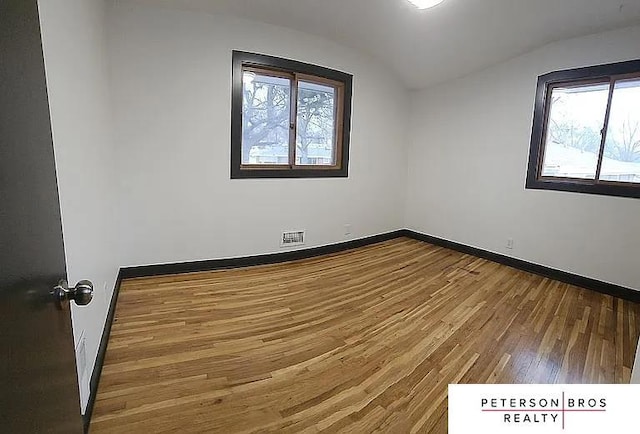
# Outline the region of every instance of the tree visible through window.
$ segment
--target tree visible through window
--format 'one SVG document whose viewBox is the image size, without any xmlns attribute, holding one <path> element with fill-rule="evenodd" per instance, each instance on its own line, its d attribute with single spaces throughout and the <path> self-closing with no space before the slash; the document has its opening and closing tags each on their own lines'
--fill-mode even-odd
<svg viewBox="0 0 640 434">
<path fill-rule="evenodd" d="M 640 197 L 640 61 L 622 63 L 549 74 L 540 78 L 533 133 L 527 187 L 636 197 Z"/>
<path fill-rule="evenodd" d="M 232 177 L 291 177 L 314 176 L 346 176 L 347 171 L 350 113 L 351 75 L 311 65 L 248 53 L 234 52 L 234 87 L 232 117 Z M 240 87 L 241 93 L 235 92 Z"/>
<path fill-rule="evenodd" d="M 296 146 L 296 165 L 334 165 L 336 160 L 335 155 L 336 107 L 337 92 L 335 87 L 310 82 L 298 81 L 298 88 Z"/>
<path fill-rule="evenodd" d="M 245 71 L 243 75 L 243 106 L 242 119 L 243 123 L 242 138 L 242 164 L 288 164 L 288 150 L 290 123 L 290 100 L 291 88 L 289 79 L 258 74 Z M 279 151 L 284 151 L 282 159 L 277 161 Z M 270 156 L 264 150 L 272 151 Z"/>
</svg>

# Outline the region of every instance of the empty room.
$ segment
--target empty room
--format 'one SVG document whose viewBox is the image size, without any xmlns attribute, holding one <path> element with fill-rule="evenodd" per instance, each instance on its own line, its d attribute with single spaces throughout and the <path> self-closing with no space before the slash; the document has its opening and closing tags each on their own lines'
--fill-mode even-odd
<svg viewBox="0 0 640 434">
<path fill-rule="evenodd" d="M 640 398 L 640 364 L 634 367 L 640 334 L 640 0 L 0 0 L 0 207 L 2 387 L 1 433 L 173 433 L 342 432 L 347 433 L 590 432 L 617 431 Z"/>
</svg>

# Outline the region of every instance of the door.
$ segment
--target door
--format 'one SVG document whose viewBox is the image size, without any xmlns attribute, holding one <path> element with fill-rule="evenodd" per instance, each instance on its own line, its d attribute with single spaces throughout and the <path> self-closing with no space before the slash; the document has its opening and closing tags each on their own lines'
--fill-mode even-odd
<svg viewBox="0 0 640 434">
<path fill-rule="evenodd" d="M 0 0 L 0 287 L 0 431 L 8 433 L 81 433 L 83 429 L 79 400 L 69 303 L 55 303 L 52 290 L 59 280 L 67 278 L 49 112 L 37 4 L 37 0 Z M 71 295 L 59 287 L 57 295 L 62 298 Z"/>
</svg>

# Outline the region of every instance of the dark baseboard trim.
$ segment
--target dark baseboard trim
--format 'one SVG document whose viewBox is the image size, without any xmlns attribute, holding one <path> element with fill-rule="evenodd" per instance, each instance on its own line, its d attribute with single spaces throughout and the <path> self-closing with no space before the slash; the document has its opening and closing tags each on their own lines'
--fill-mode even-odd
<svg viewBox="0 0 640 434">
<path fill-rule="evenodd" d="M 391 232 L 329 245 L 299 250 L 268 254 L 233 258 L 198 261 L 166 264 L 126 267 L 121 269 L 122 279 L 153 276 L 177 274 L 254 266 L 279 263 L 309 258 L 343 251 L 397 238 L 404 235 L 403 229 Z"/>
<path fill-rule="evenodd" d="M 278 263 L 314 257 L 343 251 L 397 238 L 404 236 L 404 229 L 340 243 L 295 251 L 253 256 L 223 259 L 131 267 L 120 268 L 115 285 L 96 360 L 90 381 L 90 394 L 83 419 L 85 434 L 89 431 L 90 423 L 108 343 L 111 329 L 113 322 L 121 283 L 122 279 L 141 277 L 146 277 L 223 269 L 237 268 Z"/>
<path fill-rule="evenodd" d="M 90 380 L 90 392 L 88 402 L 83 416 L 84 430 L 85 434 L 89 432 L 91 418 L 97 394 L 101 373 L 105 358 L 107 347 L 115 313 L 121 282 L 124 279 L 122 269 L 120 269 L 117 276 L 106 319 L 96 359 Z"/>
<path fill-rule="evenodd" d="M 626 287 L 610 283 L 567 272 L 515 258 L 478 248 L 409 230 L 404 230 L 404 236 L 421 241 L 485 259 L 515 268 L 524 271 L 539 275 L 573 285 L 616 297 L 633 302 L 640 303 L 640 291 Z"/>
</svg>

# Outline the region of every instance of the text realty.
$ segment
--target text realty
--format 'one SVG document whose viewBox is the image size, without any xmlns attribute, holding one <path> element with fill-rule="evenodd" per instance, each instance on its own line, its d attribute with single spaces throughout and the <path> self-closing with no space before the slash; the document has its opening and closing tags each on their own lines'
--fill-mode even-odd
<svg viewBox="0 0 640 434">
<path fill-rule="evenodd" d="M 560 420 L 558 416 L 568 411 L 588 411 L 592 410 L 599 411 L 606 409 L 606 398 L 570 398 L 564 399 L 564 395 L 562 399 L 558 398 L 481 398 L 481 407 L 483 412 L 489 412 L 502 413 L 503 423 L 514 424 L 531 424 L 558 423 Z"/>
</svg>

